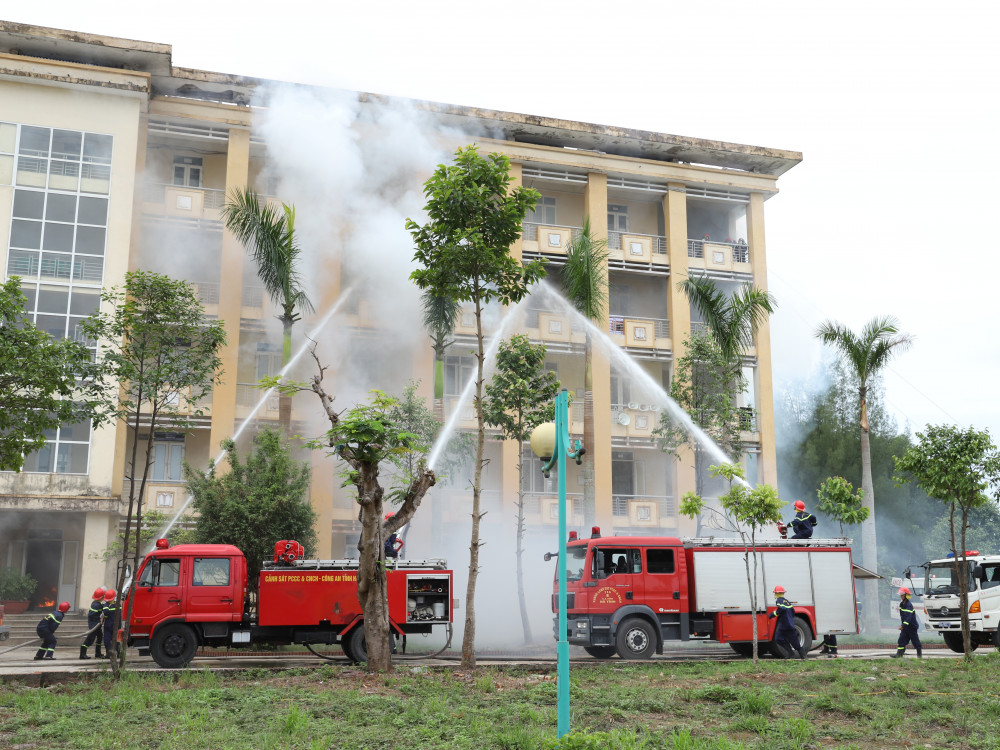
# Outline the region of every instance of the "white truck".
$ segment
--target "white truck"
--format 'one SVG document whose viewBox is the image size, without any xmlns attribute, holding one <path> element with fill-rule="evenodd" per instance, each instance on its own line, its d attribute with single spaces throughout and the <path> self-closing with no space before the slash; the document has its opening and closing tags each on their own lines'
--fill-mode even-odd
<svg viewBox="0 0 1000 750">
<path fill-rule="evenodd" d="M 963 653 L 959 589 L 956 567 L 967 580 L 971 646 L 973 651 L 981 645 L 1000 646 L 1000 555 L 984 555 L 975 550 L 971 550 L 956 559 L 952 556 L 923 564 L 923 602 L 926 612 L 925 622 L 928 632 L 941 634 L 950 650 Z M 904 576 L 915 583 L 919 581 L 919 577 L 908 568 Z"/>
</svg>

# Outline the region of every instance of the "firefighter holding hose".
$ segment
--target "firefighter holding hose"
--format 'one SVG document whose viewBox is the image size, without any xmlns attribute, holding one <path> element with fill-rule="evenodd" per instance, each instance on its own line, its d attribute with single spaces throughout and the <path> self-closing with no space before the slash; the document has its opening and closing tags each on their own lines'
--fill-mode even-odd
<svg viewBox="0 0 1000 750">
<path fill-rule="evenodd" d="M 57 642 L 55 632 L 61 623 L 66 613 L 71 607 L 70 602 L 62 602 L 55 611 L 50 613 L 40 621 L 36 628 L 37 635 L 42 639 L 42 643 L 33 660 L 54 659 L 54 652 Z"/>
<path fill-rule="evenodd" d="M 79 659 L 84 660 L 92 658 L 87 653 L 89 646 L 96 642 L 95 658 L 102 659 L 101 645 L 102 629 L 101 625 L 105 602 L 104 600 L 105 590 L 102 586 L 93 591 L 92 602 L 88 611 L 87 623 L 88 627 L 88 633 L 80 649 Z"/>
</svg>

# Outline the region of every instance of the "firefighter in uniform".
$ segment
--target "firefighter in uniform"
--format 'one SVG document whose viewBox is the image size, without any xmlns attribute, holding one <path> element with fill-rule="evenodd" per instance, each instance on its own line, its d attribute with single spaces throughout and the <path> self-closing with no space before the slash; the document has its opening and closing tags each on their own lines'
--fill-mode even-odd
<svg viewBox="0 0 1000 750">
<path fill-rule="evenodd" d="M 793 531 L 792 539 L 808 539 L 812 537 L 813 533 L 813 529 L 818 523 L 816 516 L 807 512 L 803 501 L 797 500 L 794 504 L 796 511 L 795 516 L 790 523 Z"/>
<path fill-rule="evenodd" d="M 54 650 L 57 644 L 55 633 L 63 619 L 65 614 L 70 608 L 69 602 L 61 602 L 57 609 L 44 617 L 36 627 L 36 634 L 42 639 L 42 643 L 33 660 L 54 659 Z"/>
<path fill-rule="evenodd" d="M 833 634 L 829 634 L 824 636 L 822 644 L 822 648 L 820 653 L 826 655 L 830 658 L 838 658 L 838 653 L 837 636 Z"/>
<path fill-rule="evenodd" d="M 102 627 L 100 627 L 104 608 L 104 601 L 105 589 L 101 586 L 94 591 L 87 618 L 88 632 L 85 640 L 80 648 L 80 659 L 84 660 L 92 658 L 87 653 L 88 648 L 96 641 L 95 658 L 102 659 L 101 647 Z"/>
<path fill-rule="evenodd" d="M 103 620 L 103 640 L 105 651 L 103 658 L 112 659 L 115 621 L 115 615 L 117 612 L 116 593 L 114 589 L 109 589 L 104 593 Z"/>
<path fill-rule="evenodd" d="M 911 592 L 909 588 L 903 587 L 898 590 L 901 598 L 899 609 L 901 622 L 899 638 L 897 644 L 897 652 L 890 658 L 900 658 L 904 656 L 907 644 L 911 641 L 916 650 L 917 658 L 922 658 L 922 644 L 918 635 L 918 626 L 915 608 L 910 598 Z"/>
<path fill-rule="evenodd" d="M 776 608 L 774 612 L 770 613 L 769 618 L 777 618 L 777 625 L 775 629 L 773 639 L 775 643 L 784 643 L 791 651 L 791 655 L 786 658 L 796 655 L 803 660 L 807 657 L 799 641 L 797 629 L 794 624 L 794 612 L 793 605 L 784 597 L 785 591 L 783 586 L 778 585 L 774 589 L 776 600 L 775 604 Z"/>
<path fill-rule="evenodd" d="M 384 545 L 385 555 L 386 559 L 397 559 L 400 551 L 404 544 L 403 540 L 399 538 L 396 533 L 393 533 L 386 538 Z M 393 517 L 394 513 L 385 514 L 385 520 L 387 521 Z"/>
</svg>

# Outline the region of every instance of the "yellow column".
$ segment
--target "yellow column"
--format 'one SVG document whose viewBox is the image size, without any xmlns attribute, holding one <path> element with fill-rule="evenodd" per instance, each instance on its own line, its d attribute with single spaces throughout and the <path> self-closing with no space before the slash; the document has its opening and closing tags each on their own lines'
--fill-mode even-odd
<svg viewBox="0 0 1000 750">
<path fill-rule="evenodd" d="M 594 473 L 596 514 L 595 523 L 610 532 L 614 524 L 612 505 L 611 417 L 610 361 L 598 346 L 592 353 L 594 436 L 594 445 L 584 446 L 593 459 Z M 592 236 L 596 240 L 607 239 L 607 175 L 600 173 L 589 173 L 584 199 L 585 214 L 590 220 Z M 609 312 L 607 308 L 601 319 L 594 321 L 598 328 L 607 331 L 609 323 Z M 601 269 L 602 282 L 606 287 L 608 283 L 608 270 L 606 262 Z"/>
<path fill-rule="evenodd" d="M 758 422 L 761 444 L 758 481 L 776 486 L 777 482 L 775 426 L 774 422 L 773 389 L 769 321 L 758 330 L 756 341 L 758 391 L 757 396 Z M 755 285 L 762 290 L 767 291 L 766 260 L 766 251 L 764 235 L 764 193 L 754 192 L 750 196 L 750 202 L 747 212 L 748 241 Z"/>
<path fill-rule="evenodd" d="M 674 363 L 684 355 L 691 327 L 690 304 L 685 294 L 676 287 L 688 277 L 686 193 L 683 183 L 669 183 L 667 193 L 663 200 L 663 207 L 668 246 L 668 254 L 670 273 L 667 289 L 667 302 Z M 696 490 L 695 464 L 693 451 L 687 449 L 679 451 L 680 456 L 675 462 L 675 476 L 674 497 L 677 504 L 684 493 Z M 695 526 L 682 516 L 678 522 L 680 533 L 693 534 Z"/>
<path fill-rule="evenodd" d="M 101 563 L 91 563 L 104 552 L 112 538 L 112 515 L 105 512 L 87 512 L 85 515 L 82 548 L 84 562 L 80 571 L 80 584 L 78 588 L 76 606 L 89 607 L 93 590 L 99 587 L 109 587 L 113 585 L 107 571 L 111 566 Z M 117 521 L 117 515 L 113 518 Z"/>
<path fill-rule="evenodd" d="M 221 382 L 215 386 L 212 395 L 212 422 L 210 436 L 209 455 L 215 457 L 222 440 L 230 437 L 234 434 L 242 294 L 243 261 L 246 252 L 241 243 L 226 229 L 223 234 L 220 274 L 218 314 L 225 327 L 227 343 L 220 353 L 222 364 Z M 250 141 L 249 129 L 231 127 L 229 135 L 226 174 L 226 195 L 248 184 Z"/>
</svg>

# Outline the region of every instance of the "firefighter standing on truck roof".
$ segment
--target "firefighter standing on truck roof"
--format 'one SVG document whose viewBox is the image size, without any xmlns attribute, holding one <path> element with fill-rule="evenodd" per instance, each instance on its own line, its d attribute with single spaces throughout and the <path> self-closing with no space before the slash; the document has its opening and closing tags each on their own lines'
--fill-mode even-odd
<svg viewBox="0 0 1000 750">
<path fill-rule="evenodd" d="M 783 643 L 792 651 L 788 658 L 797 655 L 803 661 L 806 657 L 803 648 L 800 644 L 797 630 L 794 623 L 794 612 L 793 605 L 784 597 L 785 591 L 783 586 L 778 585 L 774 588 L 776 610 L 769 615 L 770 618 L 778 618 L 773 639 L 775 643 Z"/>
<path fill-rule="evenodd" d="M 897 644 L 897 652 L 891 658 L 903 658 L 907 643 L 912 642 L 916 650 L 917 658 L 922 658 L 922 644 L 918 635 L 918 626 L 915 608 L 910 599 L 911 595 L 910 588 L 903 587 L 898 590 L 901 598 L 899 609 L 901 622 L 899 638 Z"/>
<path fill-rule="evenodd" d="M 61 602 L 57 609 L 44 617 L 36 627 L 36 634 L 42 639 L 42 643 L 33 660 L 54 659 L 54 650 L 57 644 L 55 632 L 61 623 L 65 614 L 70 608 L 69 602 Z"/>
<path fill-rule="evenodd" d="M 102 627 L 100 627 L 104 610 L 104 600 L 105 590 L 102 586 L 94 591 L 92 598 L 93 600 L 88 611 L 88 633 L 85 640 L 81 646 L 79 658 L 83 660 L 92 658 L 87 653 L 88 648 L 97 640 L 95 658 L 102 659 L 101 645 Z"/>
<path fill-rule="evenodd" d="M 808 539 L 812 537 L 813 533 L 813 528 L 818 524 L 818 520 L 815 515 L 807 512 L 803 501 L 797 500 L 794 504 L 796 513 L 790 524 L 794 532 L 791 539 Z"/>
</svg>

